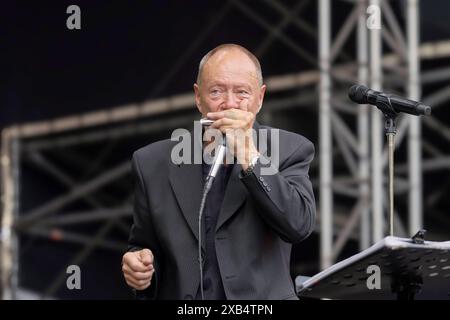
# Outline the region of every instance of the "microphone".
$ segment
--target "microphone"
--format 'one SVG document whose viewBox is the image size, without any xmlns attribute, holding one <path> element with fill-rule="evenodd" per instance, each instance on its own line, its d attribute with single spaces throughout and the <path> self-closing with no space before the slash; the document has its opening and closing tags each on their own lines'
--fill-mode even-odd
<svg viewBox="0 0 450 320">
<path fill-rule="evenodd" d="M 225 157 L 226 152 L 226 148 L 225 137 L 223 140 L 223 144 L 219 145 L 216 151 L 216 155 L 215 156 L 208 175 L 207 178 L 207 182 L 215 178 L 218 171 L 220 167 L 223 163 L 223 161 Z"/>
<path fill-rule="evenodd" d="M 367 104 L 374 105 L 380 109 L 383 113 L 395 116 L 398 113 L 405 113 L 418 116 L 423 115 L 431 115 L 431 107 L 419 102 L 407 99 L 402 97 L 373 90 L 363 85 L 354 85 L 349 89 L 348 96 L 353 102 L 360 104 Z"/>
</svg>

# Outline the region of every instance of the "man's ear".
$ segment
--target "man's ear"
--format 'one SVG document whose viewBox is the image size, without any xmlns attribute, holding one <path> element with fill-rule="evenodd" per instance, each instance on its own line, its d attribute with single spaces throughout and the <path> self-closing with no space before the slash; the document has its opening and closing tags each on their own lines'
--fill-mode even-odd
<svg viewBox="0 0 450 320">
<path fill-rule="evenodd" d="M 197 83 L 194 83 L 193 88 L 194 88 L 195 98 L 196 105 L 200 113 L 203 114 L 201 105 L 200 90 L 199 85 L 198 87 Z"/>
<path fill-rule="evenodd" d="M 257 112 L 258 114 L 261 109 L 263 104 L 263 102 L 266 90 L 266 85 L 262 85 L 260 89 L 260 95 L 259 108 L 258 108 Z"/>
</svg>

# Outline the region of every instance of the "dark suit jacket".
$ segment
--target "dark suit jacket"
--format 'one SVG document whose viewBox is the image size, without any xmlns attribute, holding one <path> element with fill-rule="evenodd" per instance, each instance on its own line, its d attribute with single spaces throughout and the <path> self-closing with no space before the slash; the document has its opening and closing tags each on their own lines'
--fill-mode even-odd
<svg viewBox="0 0 450 320">
<path fill-rule="evenodd" d="M 216 251 L 225 293 L 228 299 L 297 299 L 290 273 L 290 262 L 291 244 L 300 242 L 313 231 L 315 222 L 315 200 L 308 172 L 314 153 L 314 145 L 303 136 L 279 129 L 279 173 L 272 175 L 261 175 L 261 163 L 256 164 L 252 175 L 240 177 L 241 165 L 234 165 L 226 190 L 216 229 Z M 202 165 L 190 164 L 175 165 L 171 160 L 171 151 L 177 141 L 165 140 L 151 144 L 136 151 L 133 156 L 132 166 L 135 179 L 135 205 L 134 220 L 129 239 L 129 250 L 148 248 L 153 251 L 155 271 L 151 285 L 147 290 L 137 292 L 139 297 L 143 296 L 159 299 L 193 299 L 199 287 L 198 244 L 198 214 L 202 191 Z M 271 129 L 255 123 L 255 129 Z M 267 159 L 270 150 L 261 156 Z"/>
</svg>

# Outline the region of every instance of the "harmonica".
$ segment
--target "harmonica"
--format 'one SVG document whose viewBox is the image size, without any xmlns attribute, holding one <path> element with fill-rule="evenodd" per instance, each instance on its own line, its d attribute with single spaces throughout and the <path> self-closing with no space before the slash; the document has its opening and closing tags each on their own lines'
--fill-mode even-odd
<svg viewBox="0 0 450 320">
<path fill-rule="evenodd" d="M 210 126 L 213 122 L 214 124 L 214 121 L 206 118 L 202 118 L 201 120 L 200 118 L 200 124 L 203 126 Z"/>
</svg>

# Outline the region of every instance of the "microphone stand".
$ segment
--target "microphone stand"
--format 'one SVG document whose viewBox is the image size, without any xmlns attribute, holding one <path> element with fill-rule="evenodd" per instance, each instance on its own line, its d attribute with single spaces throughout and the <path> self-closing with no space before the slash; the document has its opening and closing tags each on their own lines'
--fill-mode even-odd
<svg viewBox="0 0 450 320">
<path fill-rule="evenodd" d="M 384 113 L 385 121 L 385 135 L 387 136 L 388 144 L 388 155 L 389 185 L 389 206 L 390 232 L 390 236 L 393 236 L 394 207 L 394 157 L 395 145 L 396 125 L 396 121 L 397 113 L 393 107 L 390 100 L 390 96 L 386 94 L 380 94 L 377 98 L 375 105 Z"/>
<path fill-rule="evenodd" d="M 394 196 L 394 154 L 395 146 L 396 124 L 395 120 L 399 112 L 402 112 L 418 116 L 431 114 L 431 107 L 427 106 L 420 102 L 417 102 L 392 95 L 373 90 L 361 85 L 353 85 L 349 91 L 349 98 L 353 101 L 360 104 L 369 104 L 374 105 L 383 112 L 385 119 L 385 133 L 387 137 L 388 143 L 389 190 L 389 205 L 390 227 L 390 235 L 393 236 Z M 393 102 L 397 109 L 395 109 L 392 102 Z"/>
<path fill-rule="evenodd" d="M 395 117 L 385 114 L 385 133 L 387 137 L 388 141 L 388 157 L 389 179 L 389 206 L 390 228 L 390 236 L 393 236 L 394 207 L 394 158 L 395 142 L 396 126 Z"/>
</svg>

